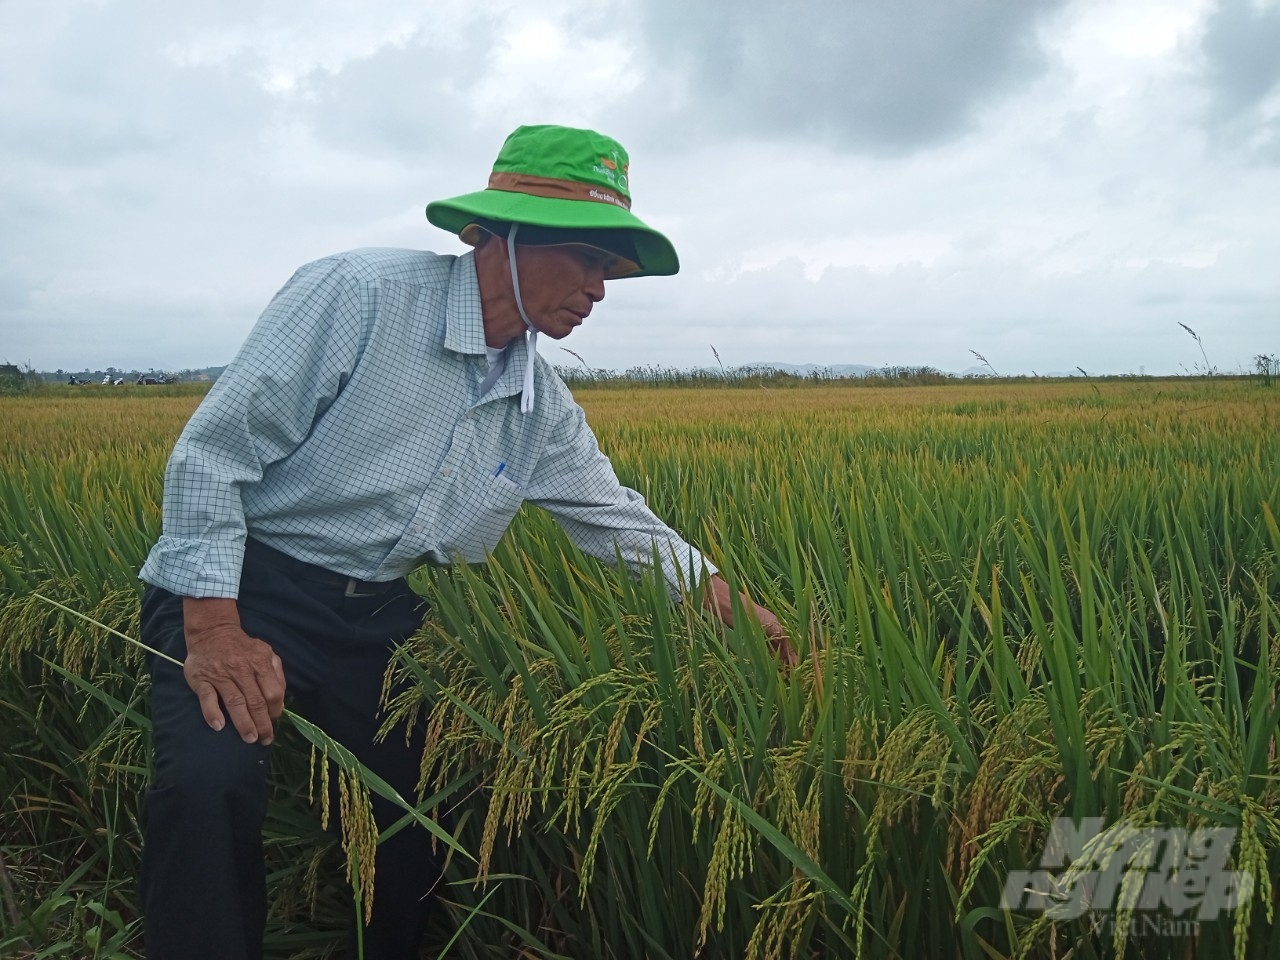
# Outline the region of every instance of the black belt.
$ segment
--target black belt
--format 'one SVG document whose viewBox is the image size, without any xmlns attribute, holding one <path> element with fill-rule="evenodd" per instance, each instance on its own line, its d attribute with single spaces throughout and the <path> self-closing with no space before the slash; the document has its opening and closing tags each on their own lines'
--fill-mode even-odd
<svg viewBox="0 0 1280 960">
<path fill-rule="evenodd" d="M 364 581 L 302 561 L 249 537 L 246 543 L 246 556 L 259 560 L 295 578 L 341 590 L 344 596 L 352 598 L 377 596 L 397 588 L 403 583 L 403 577 L 387 581 Z"/>
</svg>

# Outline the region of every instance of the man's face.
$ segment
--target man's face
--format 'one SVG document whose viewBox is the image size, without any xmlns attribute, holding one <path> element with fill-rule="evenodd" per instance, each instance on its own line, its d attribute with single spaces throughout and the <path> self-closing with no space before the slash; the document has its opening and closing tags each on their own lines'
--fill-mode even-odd
<svg viewBox="0 0 1280 960">
<path fill-rule="evenodd" d="M 516 250 L 521 296 L 529 319 L 540 332 L 555 339 L 562 339 L 583 322 L 596 302 L 605 296 L 604 275 L 614 256 L 597 248 L 580 244 L 522 245 L 517 242 Z"/>
</svg>

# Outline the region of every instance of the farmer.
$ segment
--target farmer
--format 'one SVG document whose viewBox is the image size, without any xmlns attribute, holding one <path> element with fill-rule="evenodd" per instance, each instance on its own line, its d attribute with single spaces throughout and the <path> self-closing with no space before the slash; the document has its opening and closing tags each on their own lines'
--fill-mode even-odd
<svg viewBox="0 0 1280 960">
<path fill-rule="evenodd" d="M 304 265 L 272 300 L 242 348 L 187 425 L 170 458 L 165 479 L 162 535 L 143 566 L 143 641 L 185 663 L 180 669 L 156 657 L 152 663 L 154 779 L 146 798 L 142 886 L 148 953 L 153 960 L 231 960 L 260 956 L 266 916 L 262 834 L 273 729 L 288 691 L 292 704 L 406 797 L 415 794 L 421 741 L 376 740 L 382 678 L 393 649 L 418 629 L 426 611 L 403 577 L 421 563 L 482 562 L 526 499 L 551 512 L 580 548 L 609 562 L 659 563 L 673 593 L 694 591 L 726 624 L 732 621 L 731 591 L 699 552 L 653 514 L 638 493 L 621 486 L 565 385 L 535 350 L 539 336 L 561 339 L 586 320 L 612 278 L 676 274 L 678 261 L 670 242 L 631 213 L 627 154 L 617 142 L 592 131 L 542 125 L 519 128 L 505 141 L 485 190 L 428 205 L 427 218 L 475 248 L 462 256 L 367 248 Z M 373 914 L 362 935 L 366 958 L 413 958 L 439 870 L 426 829 L 401 830 L 377 849 Z M 774 615 L 743 597 L 785 662 L 795 656 Z M 402 812 L 374 798 L 380 828 Z"/>
</svg>

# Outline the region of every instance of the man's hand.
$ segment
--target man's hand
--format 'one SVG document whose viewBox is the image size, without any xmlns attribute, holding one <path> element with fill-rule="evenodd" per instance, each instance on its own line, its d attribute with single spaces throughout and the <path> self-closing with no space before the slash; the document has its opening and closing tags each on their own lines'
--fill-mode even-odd
<svg viewBox="0 0 1280 960">
<path fill-rule="evenodd" d="M 286 683 L 281 660 L 267 643 L 249 636 L 242 631 L 236 602 L 232 599 L 187 597 L 183 603 L 187 655 L 184 665 L 184 677 L 198 697 L 205 720 L 213 730 L 222 730 L 225 722 L 222 704 L 244 742 L 270 745 L 273 740 L 273 723 L 282 713 Z"/>
<path fill-rule="evenodd" d="M 798 658 L 785 631 L 774 614 L 764 606 L 753 603 L 745 593 L 739 596 L 744 610 L 755 616 L 770 643 L 772 649 L 784 665 L 791 666 L 797 662 Z M 724 579 L 716 574 L 710 578 L 705 595 L 704 606 L 715 613 L 727 627 L 733 627 L 733 607 L 732 590 Z"/>
</svg>

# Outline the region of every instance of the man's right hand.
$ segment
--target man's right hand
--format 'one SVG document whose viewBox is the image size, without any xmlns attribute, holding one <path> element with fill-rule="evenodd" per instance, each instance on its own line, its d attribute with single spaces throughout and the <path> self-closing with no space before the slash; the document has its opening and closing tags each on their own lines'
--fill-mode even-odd
<svg viewBox="0 0 1280 960">
<path fill-rule="evenodd" d="M 183 671 L 186 681 L 198 697 L 205 720 L 213 730 L 222 730 L 225 724 L 223 705 L 232 723 L 245 742 L 269 745 L 273 742 L 273 723 L 282 713 L 286 686 L 282 662 L 267 643 L 247 635 L 241 627 L 236 601 L 232 599 L 186 597 L 183 601 L 184 625 L 187 650 Z"/>
</svg>

